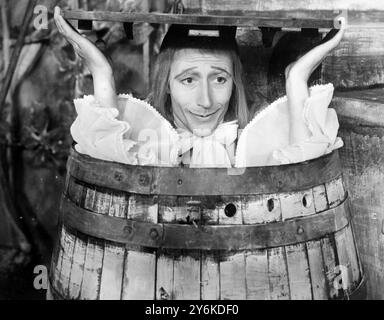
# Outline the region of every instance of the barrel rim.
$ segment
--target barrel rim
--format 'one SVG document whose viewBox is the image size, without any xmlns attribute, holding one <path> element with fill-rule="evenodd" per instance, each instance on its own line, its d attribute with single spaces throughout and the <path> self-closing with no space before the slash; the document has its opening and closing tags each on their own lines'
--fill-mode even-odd
<svg viewBox="0 0 384 320">
<path fill-rule="evenodd" d="M 342 173 L 338 150 L 334 151 L 318 158 L 298 163 L 276 166 L 236 168 L 197 168 L 175 167 L 138 166 L 96 159 L 78 152 L 72 148 L 67 164 L 67 171 L 69 175 L 78 180 L 89 184 L 135 194 L 158 195 L 199 196 L 223 196 L 273 194 L 273 193 L 301 191 L 317 185 L 327 183 L 339 177 Z"/>
</svg>

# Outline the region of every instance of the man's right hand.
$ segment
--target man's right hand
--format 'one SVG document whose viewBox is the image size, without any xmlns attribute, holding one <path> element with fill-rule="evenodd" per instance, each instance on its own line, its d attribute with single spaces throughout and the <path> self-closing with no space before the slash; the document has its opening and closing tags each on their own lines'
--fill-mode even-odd
<svg viewBox="0 0 384 320">
<path fill-rule="evenodd" d="M 83 36 L 79 33 L 65 20 L 61 14 L 60 8 L 56 6 L 54 10 L 54 19 L 57 27 L 59 31 L 73 47 L 76 53 L 82 58 L 92 74 L 92 75 L 105 73 L 111 72 L 111 67 L 108 61 L 104 55 L 90 40 Z"/>
</svg>

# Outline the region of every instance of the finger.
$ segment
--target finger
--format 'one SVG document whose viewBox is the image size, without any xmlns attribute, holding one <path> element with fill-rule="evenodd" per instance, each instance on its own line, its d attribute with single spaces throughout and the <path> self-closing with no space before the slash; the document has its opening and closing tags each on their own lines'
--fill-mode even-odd
<svg viewBox="0 0 384 320">
<path fill-rule="evenodd" d="M 340 28 L 340 30 L 345 30 L 347 27 L 347 22 L 346 18 L 341 16 L 341 18 L 340 16 L 337 20 L 339 24 Z"/>
<path fill-rule="evenodd" d="M 61 14 L 60 13 L 60 8 L 56 6 L 54 9 L 54 20 L 57 27 L 60 33 L 63 33 L 63 29 L 60 22 L 58 18 Z"/>
<path fill-rule="evenodd" d="M 65 36 L 74 40 L 78 39 L 78 35 L 79 37 L 80 35 L 74 27 L 65 19 L 63 17 L 61 14 L 57 14 L 55 18 L 60 29 L 64 36 Z"/>
</svg>

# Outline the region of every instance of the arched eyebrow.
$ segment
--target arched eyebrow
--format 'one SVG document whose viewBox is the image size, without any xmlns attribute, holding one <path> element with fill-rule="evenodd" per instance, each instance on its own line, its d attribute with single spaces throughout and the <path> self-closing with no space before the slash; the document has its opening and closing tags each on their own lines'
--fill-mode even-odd
<svg viewBox="0 0 384 320">
<path fill-rule="evenodd" d="M 174 80 L 175 79 L 179 77 L 186 73 L 187 73 L 197 68 L 195 67 L 191 67 L 189 68 L 188 68 L 184 70 L 180 73 L 174 76 Z"/>
<path fill-rule="evenodd" d="M 227 74 L 227 75 L 232 77 L 232 74 L 227 70 L 223 68 L 215 66 L 211 66 L 212 69 L 218 70 Z"/>
</svg>

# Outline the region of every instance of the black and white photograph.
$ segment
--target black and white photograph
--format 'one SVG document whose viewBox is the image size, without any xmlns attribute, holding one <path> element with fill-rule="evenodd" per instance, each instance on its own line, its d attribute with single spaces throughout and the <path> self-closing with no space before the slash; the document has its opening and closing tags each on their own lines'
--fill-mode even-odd
<svg viewBox="0 0 384 320">
<path fill-rule="evenodd" d="M 224 315 L 239 319 L 257 300 L 384 300 L 384 1 L 380 0 L 32 0 L 0 0 L 0 300 L 14 301 L 77 300 L 135 300 L 137 304 L 127 304 L 140 315 L 132 319 L 177 318 Z"/>
</svg>

